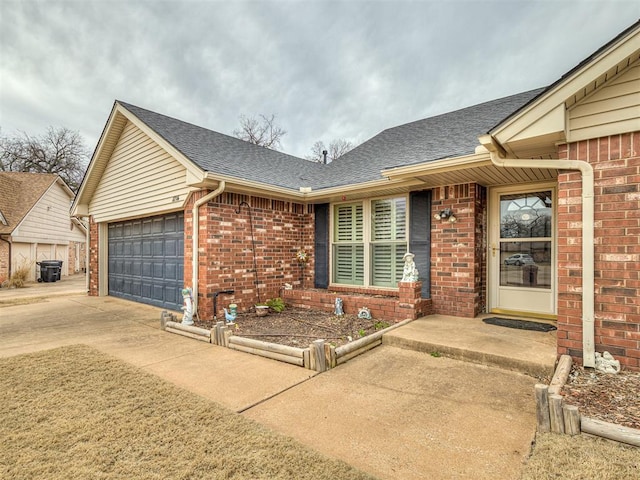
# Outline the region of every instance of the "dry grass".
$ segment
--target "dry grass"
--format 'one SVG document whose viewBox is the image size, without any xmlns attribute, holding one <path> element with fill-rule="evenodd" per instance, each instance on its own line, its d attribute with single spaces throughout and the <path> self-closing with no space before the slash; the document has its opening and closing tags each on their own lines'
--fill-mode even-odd
<svg viewBox="0 0 640 480">
<path fill-rule="evenodd" d="M 10 288 L 23 288 L 29 276 L 33 262 L 28 263 L 24 261 L 20 266 L 13 271 L 10 278 L 9 277 L 8 286 Z"/>
<path fill-rule="evenodd" d="M 85 346 L 71 346 L 32 354 L 0 359 L 0 478 L 95 479 L 185 479 L 190 478 L 227 479 L 358 479 L 371 478 L 344 463 L 321 456 L 291 439 L 275 433 L 214 403 L 178 388 L 158 378 Z"/>
<path fill-rule="evenodd" d="M 553 479 L 574 480 L 640 480 L 640 448 L 624 445 L 599 438 L 583 435 L 572 437 L 567 435 L 547 434 L 537 435 L 533 453 L 524 468 L 520 480 L 549 480 Z"/>
</svg>

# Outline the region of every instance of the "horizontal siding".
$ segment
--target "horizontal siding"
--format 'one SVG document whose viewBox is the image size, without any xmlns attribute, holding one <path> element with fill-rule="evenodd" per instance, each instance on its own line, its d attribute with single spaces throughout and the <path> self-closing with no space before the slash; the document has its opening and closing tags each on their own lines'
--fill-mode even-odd
<svg viewBox="0 0 640 480">
<path fill-rule="evenodd" d="M 86 239 L 85 235 L 76 225 L 72 225 L 69 213 L 71 198 L 59 184 L 55 182 L 47 191 L 28 214 L 18 228 L 13 232 L 12 236 L 27 239 L 31 242 L 54 243 L 60 243 L 72 241 L 82 242 Z"/>
<path fill-rule="evenodd" d="M 591 95 L 585 98 L 572 107 L 568 112 L 569 142 L 640 130 L 640 65 L 637 61 L 630 69 L 618 77 L 602 86 Z"/>
<path fill-rule="evenodd" d="M 145 134 L 131 123 L 127 123 L 107 165 L 89 206 L 89 212 L 97 222 L 146 216 L 181 208 L 190 190 L 186 185 L 186 169 L 176 160 Z M 180 197 L 178 202 L 172 201 L 175 196 Z"/>
</svg>

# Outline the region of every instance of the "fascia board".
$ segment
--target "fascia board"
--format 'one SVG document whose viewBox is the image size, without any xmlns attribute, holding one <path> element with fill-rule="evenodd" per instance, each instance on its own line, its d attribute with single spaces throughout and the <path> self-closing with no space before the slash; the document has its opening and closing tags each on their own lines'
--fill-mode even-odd
<svg viewBox="0 0 640 480">
<path fill-rule="evenodd" d="M 640 28 L 637 28 L 604 51 L 599 55 L 560 81 L 553 87 L 521 112 L 490 131 L 491 135 L 504 145 L 514 138 L 518 137 L 528 128 L 544 117 L 552 113 L 554 109 L 564 105 L 567 99 L 596 79 L 618 65 L 622 60 L 631 56 L 637 51 L 640 44 Z M 564 134 L 566 133 L 566 116 L 560 131 Z"/>
<path fill-rule="evenodd" d="M 491 164 L 489 153 L 482 153 L 459 157 L 449 158 L 431 162 L 382 170 L 381 174 L 390 179 L 399 179 L 411 177 L 417 175 L 440 172 L 444 170 L 452 171 L 457 170 L 480 166 L 483 164 Z"/>
<path fill-rule="evenodd" d="M 209 187 L 214 188 L 219 181 L 225 181 L 227 185 L 225 191 L 231 191 L 239 193 L 251 193 L 264 196 L 298 201 L 302 203 L 308 202 L 315 203 L 328 199 L 337 195 L 352 195 L 356 194 L 361 195 L 368 192 L 374 193 L 381 189 L 407 187 L 420 184 L 420 181 L 395 180 L 384 178 L 377 180 L 350 185 L 327 188 L 305 192 L 298 191 L 291 189 L 264 184 L 257 182 L 217 174 L 210 172 L 206 172 L 205 175 Z"/>
<path fill-rule="evenodd" d="M 89 194 L 94 192 L 87 192 L 89 180 L 94 175 L 101 175 L 104 170 L 103 165 L 100 172 L 96 172 L 99 163 L 98 159 L 101 158 L 105 148 L 105 144 L 108 133 L 114 128 L 114 124 L 116 120 L 117 110 L 117 102 L 113 107 L 99 140 L 93 155 L 86 170 L 85 175 L 76 195 L 71 208 L 71 212 L 72 216 L 78 216 L 88 214 L 88 205 L 89 201 L 84 198 Z M 84 208 L 78 207 L 82 204 Z"/>
</svg>

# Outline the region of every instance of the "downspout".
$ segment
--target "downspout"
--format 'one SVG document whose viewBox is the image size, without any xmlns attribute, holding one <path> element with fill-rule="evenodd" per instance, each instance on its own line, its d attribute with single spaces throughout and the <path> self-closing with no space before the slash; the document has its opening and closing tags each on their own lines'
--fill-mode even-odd
<svg viewBox="0 0 640 480">
<path fill-rule="evenodd" d="M 0 239 L 8 244 L 8 275 L 7 280 L 11 279 L 12 271 L 12 242 L 9 240 L 0 236 Z"/>
<path fill-rule="evenodd" d="M 575 170 L 580 171 L 582 178 L 582 295 L 583 367 L 595 367 L 595 345 L 594 266 L 594 179 L 593 168 L 588 162 L 577 160 L 547 159 L 527 159 L 507 158 L 505 148 L 493 137 L 489 135 L 480 138 L 481 143 L 489 150 L 491 161 L 496 167 L 507 168 L 542 168 L 560 170 Z"/>
<path fill-rule="evenodd" d="M 198 256 L 199 238 L 199 207 L 222 193 L 226 186 L 226 181 L 220 181 L 217 188 L 213 191 L 196 201 L 193 206 L 192 213 L 193 224 L 192 233 L 192 281 L 193 303 L 193 310 L 197 316 L 198 308 L 198 289 L 199 267 Z"/>
</svg>

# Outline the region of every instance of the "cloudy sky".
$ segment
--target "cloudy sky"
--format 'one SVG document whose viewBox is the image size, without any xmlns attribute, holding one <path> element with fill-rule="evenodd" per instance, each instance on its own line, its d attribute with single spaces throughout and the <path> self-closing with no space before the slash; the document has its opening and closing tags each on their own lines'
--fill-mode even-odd
<svg viewBox="0 0 640 480">
<path fill-rule="evenodd" d="M 283 139 L 283 151 L 305 157 L 315 141 L 343 138 L 359 143 L 388 127 L 548 85 L 640 18 L 640 3 L 636 0 L 475 1 L 449 0 L 344 0 L 273 0 L 253 1 L 185 0 L 181 1 L 135 0 L 0 0 L 0 127 L 4 135 L 23 131 L 37 136 L 49 126 L 62 126 L 79 131 L 93 151 L 116 98 L 229 135 L 239 126 L 239 115 L 275 114 L 277 123 L 288 132 Z"/>
</svg>

